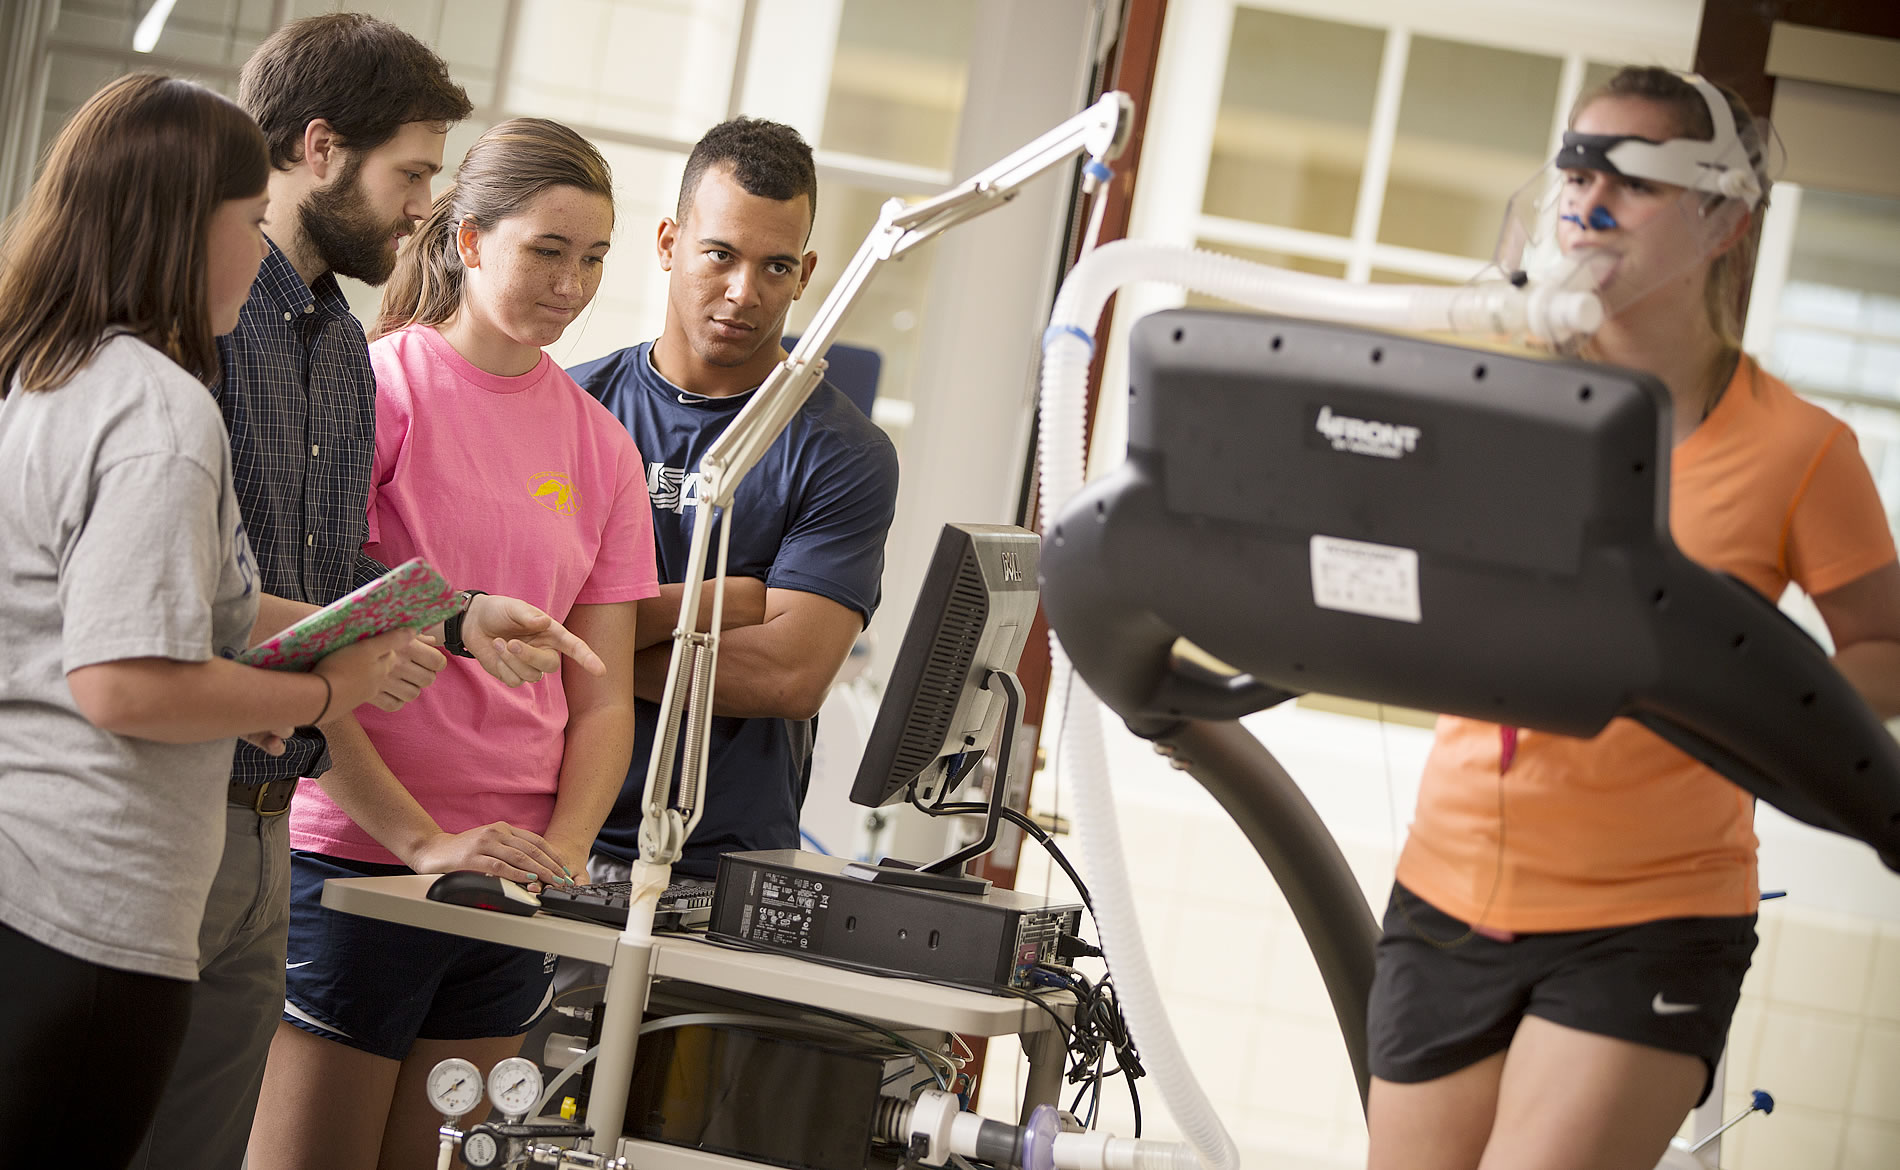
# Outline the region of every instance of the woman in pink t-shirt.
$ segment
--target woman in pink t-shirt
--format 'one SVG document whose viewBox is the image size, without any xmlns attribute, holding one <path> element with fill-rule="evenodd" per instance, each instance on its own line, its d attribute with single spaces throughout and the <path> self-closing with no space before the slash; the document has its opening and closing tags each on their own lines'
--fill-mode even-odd
<svg viewBox="0 0 1900 1170">
<path fill-rule="evenodd" d="M 567 663 L 560 674 L 509 690 L 491 685 L 472 661 L 453 661 L 398 718 L 373 711 L 330 741 L 336 765 L 292 811 L 292 910 L 285 1015 L 274 1039 L 250 1154 L 265 1166 L 359 1167 L 425 1164 L 436 1144 L 422 1083 L 429 1068 L 452 1052 L 486 1067 L 511 1054 L 549 1000 L 552 957 L 328 911 L 318 903 L 325 878 L 473 869 L 520 881 L 584 879 L 585 857 L 626 776 L 633 746 L 635 602 L 658 594 L 644 466 L 625 428 L 544 353 L 596 294 L 613 225 L 612 179 L 602 156 L 577 133 L 545 119 L 513 119 L 482 134 L 404 252 L 387 291 L 371 356 L 378 380 L 376 451 L 365 552 L 389 564 L 421 555 L 452 578 L 525 600 L 555 616 L 600 655 L 604 676 Z"/>
</svg>

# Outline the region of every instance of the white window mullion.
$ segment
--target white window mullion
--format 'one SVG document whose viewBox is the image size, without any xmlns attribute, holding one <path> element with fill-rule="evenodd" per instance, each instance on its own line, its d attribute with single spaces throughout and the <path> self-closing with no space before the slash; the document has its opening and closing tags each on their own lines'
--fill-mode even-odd
<svg viewBox="0 0 1900 1170">
<path fill-rule="evenodd" d="M 794 126 L 811 144 L 821 143 L 844 0 L 760 0 L 751 12 L 740 112 L 772 111 L 773 120 Z"/>
<path fill-rule="evenodd" d="M 1772 348 L 1781 298 L 1787 281 L 1801 207 L 1802 187 L 1793 183 L 1778 183 L 1773 186 L 1760 237 L 1743 340 L 1744 351 L 1765 359 Z"/>
<path fill-rule="evenodd" d="M 498 115 L 493 121 L 498 121 L 507 116 L 511 75 L 514 69 L 515 47 L 520 19 L 520 0 L 508 0 L 502 21 L 502 35 L 495 67 L 495 74 L 491 97 L 491 103 Z"/>
<path fill-rule="evenodd" d="M 1364 283 L 1369 277 L 1390 167 L 1409 52 L 1410 32 L 1407 26 L 1395 25 L 1388 30 L 1384 45 L 1372 122 L 1354 217 L 1352 233 L 1352 254 L 1347 266 L 1347 280 Z"/>
<path fill-rule="evenodd" d="M 1570 112 L 1581 93 L 1587 63 L 1581 53 L 1572 52 L 1564 55 L 1548 147 L 1548 155 L 1554 159 L 1562 144 L 1562 137 L 1568 128 Z"/>
<path fill-rule="evenodd" d="M 1234 0 L 1204 0 L 1172 6 L 1164 23 L 1141 160 L 1140 180 L 1133 197 L 1128 237 L 1190 245 L 1203 203 L 1222 97 L 1234 23 Z M 1152 312 L 1181 305 L 1182 290 L 1161 282 L 1142 282 L 1120 290 L 1107 342 L 1090 453 L 1101 452 L 1096 466 L 1119 464 L 1126 449 L 1127 336 L 1132 322 Z"/>
<path fill-rule="evenodd" d="M 725 116 L 728 120 L 740 116 L 744 111 L 744 98 L 752 44 L 757 22 L 758 0 L 742 0 L 734 54 L 734 61 Z"/>
</svg>

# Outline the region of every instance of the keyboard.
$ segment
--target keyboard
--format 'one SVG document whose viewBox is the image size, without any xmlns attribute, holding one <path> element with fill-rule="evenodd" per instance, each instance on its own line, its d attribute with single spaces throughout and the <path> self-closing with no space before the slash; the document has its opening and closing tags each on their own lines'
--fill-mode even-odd
<svg viewBox="0 0 1900 1170">
<path fill-rule="evenodd" d="M 621 928 L 626 925 L 631 897 L 631 882 L 621 881 L 582 886 L 545 888 L 540 895 L 541 908 L 551 914 Z M 703 926 L 710 920 L 715 884 L 710 880 L 681 878 L 671 883 L 660 897 L 654 919 L 654 930 L 685 930 Z"/>
</svg>

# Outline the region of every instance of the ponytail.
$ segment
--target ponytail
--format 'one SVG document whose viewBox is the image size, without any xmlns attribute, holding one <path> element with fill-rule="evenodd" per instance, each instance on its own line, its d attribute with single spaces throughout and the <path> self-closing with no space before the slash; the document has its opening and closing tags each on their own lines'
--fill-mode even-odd
<svg viewBox="0 0 1900 1170">
<path fill-rule="evenodd" d="M 454 180 L 434 200 L 429 215 L 404 245 L 382 298 L 374 331 L 377 338 L 413 324 L 440 325 L 453 317 L 462 305 L 464 268 L 457 248 L 457 231 L 465 221 L 486 230 L 523 211 L 545 190 L 566 185 L 613 199 L 612 177 L 607 162 L 590 142 L 567 126 L 541 118 L 515 118 L 492 126 L 468 149 Z"/>
<path fill-rule="evenodd" d="M 456 247 L 456 235 L 460 220 L 455 214 L 457 184 L 452 182 L 434 198 L 430 213 L 405 244 L 383 294 L 371 339 L 417 324 L 439 325 L 453 315 L 461 302 L 463 269 Z"/>
</svg>

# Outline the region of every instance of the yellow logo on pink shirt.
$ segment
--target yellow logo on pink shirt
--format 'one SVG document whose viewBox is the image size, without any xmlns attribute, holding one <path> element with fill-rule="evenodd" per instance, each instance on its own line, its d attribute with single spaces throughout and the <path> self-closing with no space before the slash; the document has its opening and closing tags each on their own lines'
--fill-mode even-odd
<svg viewBox="0 0 1900 1170">
<path fill-rule="evenodd" d="M 542 474 L 531 478 L 527 485 L 531 498 L 549 510 L 563 516 L 574 516 L 581 498 L 567 476 L 559 474 Z"/>
</svg>

